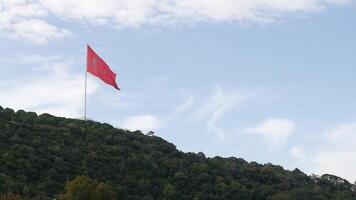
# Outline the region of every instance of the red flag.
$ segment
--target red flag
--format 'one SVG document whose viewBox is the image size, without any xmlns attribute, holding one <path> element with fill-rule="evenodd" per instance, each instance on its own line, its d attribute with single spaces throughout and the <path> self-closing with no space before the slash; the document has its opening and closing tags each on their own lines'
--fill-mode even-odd
<svg viewBox="0 0 356 200">
<path fill-rule="evenodd" d="M 97 77 L 101 79 L 101 80 L 119 90 L 120 90 L 116 82 L 116 75 L 105 62 L 105 61 L 98 56 L 88 44 L 87 46 L 87 72 L 88 72 Z"/>
</svg>

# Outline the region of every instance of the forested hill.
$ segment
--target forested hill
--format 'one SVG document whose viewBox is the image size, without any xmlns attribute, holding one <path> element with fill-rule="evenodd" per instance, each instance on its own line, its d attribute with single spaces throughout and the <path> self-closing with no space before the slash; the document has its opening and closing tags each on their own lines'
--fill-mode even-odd
<svg viewBox="0 0 356 200">
<path fill-rule="evenodd" d="M 88 121 L 86 134 L 84 121 L 57 117 L 47 114 L 38 115 L 32 112 L 14 111 L 8 108 L 4 109 L 0 107 L 0 193 L 11 193 L 20 195 L 24 199 L 48 200 L 56 198 L 58 194 L 63 192 L 65 183 L 80 175 L 84 175 L 90 178 L 110 185 L 117 192 L 118 199 L 133 200 L 158 200 L 162 199 L 179 200 L 207 200 L 211 199 L 222 200 L 226 199 L 243 200 L 291 200 L 295 199 L 316 200 L 356 200 L 355 186 L 343 179 L 332 175 L 315 176 L 310 177 L 297 169 L 291 171 L 285 170 L 281 167 L 270 164 L 261 165 L 255 162 L 250 163 L 238 158 L 206 158 L 203 153 L 184 153 L 176 149 L 174 145 L 156 136 L 146 136 L 139 131 L 133 132 L 115 128 L 108 124 Z"/>
</svg>

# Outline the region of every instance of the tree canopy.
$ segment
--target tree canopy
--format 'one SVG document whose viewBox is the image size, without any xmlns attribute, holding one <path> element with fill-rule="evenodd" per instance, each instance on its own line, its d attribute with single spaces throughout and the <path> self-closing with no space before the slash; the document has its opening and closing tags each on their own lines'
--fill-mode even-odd
<svg viewBox="0 0 356 200">
<path fill-rule="evenodd" d="M 85 122 L 81 120 L 57 117 L 47 114 L 37 115 L 36 113 L 20 110 L 16 112 L 12 109 L 0 107 L 0 193 L 13 195 L 26 200 L 34 199 L 39 200 L 66 199 L 91 199 L 160 200 L 166 199 L 189 200 L 239 199 L 250 200 L 270 200 L 295 199 L 322 200 L 326 199 L 341 200 L 356 200 L 355 186 L 344 179 L 333 175 L 309 176 L 297 169 L 291 171 L 277 165 L 248 162 L 240 158 L 224 158 L 220 157 L 208 158 L 202 153 L 185 153 L 180 151 L 172 144 L 154 135 L 148 136 L 139 131 L 131 131 L 115 128 L 109 124 L 92 121 Z M 0 200 L 7 198 L 2 195 Z"/>
<path fill-rule="evenodd" d="M 64 193 L 59 195 L 59 200 L 110 200 L 117 199 L 117 195 L 115 191 L 114 191 L 112 187 L 102 182 L 98 182 L 89 178 L 85 176 L 78 176 L 71 181 L 66 183 L 65 187 L 65 191 Z"/>
</svg>

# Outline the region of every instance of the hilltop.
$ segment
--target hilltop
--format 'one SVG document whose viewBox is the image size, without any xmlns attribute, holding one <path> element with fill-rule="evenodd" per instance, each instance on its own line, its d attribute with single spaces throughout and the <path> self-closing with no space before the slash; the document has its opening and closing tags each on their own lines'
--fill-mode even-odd
<svg viewBox="0 0 356 200">
<path fill-rule="evenodd" d="M 355 186 L 344 179 L 333 175 L 309 176 L 297 169 L 292 171 L 284 169 L 280 166 L 269 164 L 259 164 L 255 162 L 247 162 L 240 158 L 224 158 L 220 157 L 208 158 L 202 153 L 185 153 L 176 149 L 175 145 L 155 136 L 148 136 L 139 131 L 131 131 L 115 128 L 109 124 L 92 121 L 85 122 L 81 120 L 53 116 L 49 114 L 38 115 L 33 112 L 17 111 L 7 108 L 0 107 L 0 193 L 11 193 L 18 194 L 25 199 L 52 199 L 64 190 L 65 183 L 79 175 L 84 175 L 111 185 L 117 193 L 120 199 L 137 200 L 141 199 L 150 200 L 170 199 L 185 200 L 233 199 L 252 200 L 275 200 L 292 199 L 323 200 L 329 199 L 336 200 L 356 200 Z"/>
</svg>

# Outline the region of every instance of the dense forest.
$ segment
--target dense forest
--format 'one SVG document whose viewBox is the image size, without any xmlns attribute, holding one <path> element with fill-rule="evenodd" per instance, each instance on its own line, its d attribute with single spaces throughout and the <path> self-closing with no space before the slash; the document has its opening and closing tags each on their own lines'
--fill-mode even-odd
<svg viewBox="0 0 356 200">
<path fill-rule="evenodd" d="M 207 200 L 211 199 L 222 200 L 226 199 L 243 200 L 327 200 L 356 200 L 356 186 L 341 178 L 333 175 L 309 176 L 297 169 L 290 171 L 278 166 L 270 164 L 259 164 L 255 162 L 248 162 L 239 158 L 224 158 L 220 157 L 208 158 L 202 153 L 184 153 L 176 149 L 174 145 L 154 135 L 148 136 L 139 131 L 131 131 L 115 128 L 108 124 L 91 121 L 85 122 L 81 120 L 57 117 L 47 114 L 38 115 L 33 112 L 17 111 L 7 108 L 0 108 L 0 199 L 34 199 L 39 200 L 62 199 L 86 199 L 82 197 L 74 197 L 69 194 L 73 185 L 83 184 L 98 192 L 96 199 L 155 200 Z"/>
</svg>

